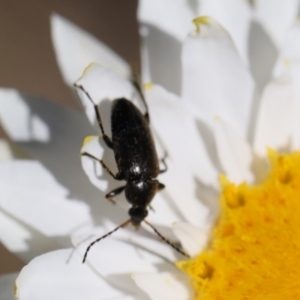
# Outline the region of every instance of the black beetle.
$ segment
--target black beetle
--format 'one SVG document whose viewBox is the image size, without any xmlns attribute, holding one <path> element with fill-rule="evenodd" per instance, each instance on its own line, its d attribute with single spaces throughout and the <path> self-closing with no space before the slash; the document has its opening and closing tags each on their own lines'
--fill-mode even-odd
<svg viewBox="0 0 300 300">
<path fill-rule="evenodd" d="M 83 86 L 75 84 L 89 99 L 93 104 L 99 126 L 106 145 L 113 150 L 118 170 L 117 174 L 114 174 L 103 161 L 86 152 L 81 153 L 82 156 L 87 156 L 99 162 L 106 171 L 116 180 L 125 180 L 127 184 L 113 190 L 106 195 L 106 199 L 114 203 L 113 197 L 124 191 L 127 200 L 132 206 L 129 210 L 130 219 L 120 225 L 110 232 L 92 242 L 87 248 L 83 259 L 83 263 L 85 262 L 88 252 L 93 245 L 119 229 L 126 226 L 131 222 L 133 226 L 138 227 L 143 221 L 152 228 L 157 235 L 165 242 L 182 254 L 188 257 L 188 255 L 164 237 L 145 219 L 148 214 L 148 207 L 156 193 L 166 187 L 155 178 L 160 174 L 168 170 L 164 158 L 161 160 L 164 165 L 164 169 L 159 170 L 159 162 L 154 142 L 149 125 L 150 120 L 147 105 L 140 86 L 137 82 L 133 82 L 145 106 L 146 110 L 145 115 L 130 101 L 124 98 L 114 100 L 112 104 L 111 120 L 112 134 L 112 139 L 105 133 L 100 115 L 99 109 Z"/>
</svg>

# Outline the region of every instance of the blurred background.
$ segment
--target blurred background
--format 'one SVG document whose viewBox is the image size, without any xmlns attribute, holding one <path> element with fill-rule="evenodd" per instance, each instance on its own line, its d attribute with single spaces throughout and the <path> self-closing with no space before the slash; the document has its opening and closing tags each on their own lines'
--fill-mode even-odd
<svg viewBox="0 0 300 300">
<path fill-rule="evenodd" d="M 139 50 L 138 29 L 136 19 L 137 0 L 29 0 L 25 1 L 15 0 L 0 0 L 0 86 L 15 88 L 23 92 L 34 95 L 72 107 L 79 107 L 67 86 L 63 82 L 55 58 L 50 35 L 49 17 L 52 12 L 58 13 L 92 34 L 105 43 L 130 63 L 139 63 Z M 0 236 L 0 274 L 18 271 L 22 268 L 23 264 L 20 260 L 10 253 L 2 245 Z"/>
</svg>

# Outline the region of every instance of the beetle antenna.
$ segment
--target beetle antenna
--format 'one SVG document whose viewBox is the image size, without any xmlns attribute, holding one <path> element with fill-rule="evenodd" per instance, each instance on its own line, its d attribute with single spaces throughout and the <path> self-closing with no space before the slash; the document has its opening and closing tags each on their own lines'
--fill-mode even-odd
<svg viewBox="0 0 300 300">
<path fill-rule="evenodd" d="M 91 95 L 90 97 L 90 95 L 85 89 L 82 85 L 75 83 L 74 82 L 74 87 L 80 89 L 88 98 L 92 103 L 94 106 L 95 106 L 94 100 L 93 102 Z"/>
<path fill-rule="evenodd" d="M 149 123 L 150 118 L 149 113 L 149 111 L 148 104 L 147 103 L 144 95 L 143 90 L 141 83 L 140 77 L 138 75 L 138 71 L 136 66 L 132 65 L 132 76 L 131 80 L 133 85 L 138 93 L 138 94 L 144 105 L 146 110 L 145 116 Z"/>
<path fill-rule="evenodd" d="M 169 245 L 178 252 L 184 256 L 188 258 L 190 258 L 190 256 L 182 250 L 176 246 L 170 241 L 161 234 L 154 226 L 144 219 L 143 221 L 149 226 L 153 229 L 153 230 L 162 240 L 163 241 Z"/>
<path fill-rule="evenodd" d="M 82 263 L 85 263 L 87 256 L 88 253 L 91 247 L 98 242 L 115 232 L 119 229 L 127 226 L 131 221 L 131 219 L 128 220 L 117 227 L 113 230 L 104 235 L 99 238 L 95 240 L 91 243 L 90 244 L 87 248 L 84 255 Z"/>
</svg>

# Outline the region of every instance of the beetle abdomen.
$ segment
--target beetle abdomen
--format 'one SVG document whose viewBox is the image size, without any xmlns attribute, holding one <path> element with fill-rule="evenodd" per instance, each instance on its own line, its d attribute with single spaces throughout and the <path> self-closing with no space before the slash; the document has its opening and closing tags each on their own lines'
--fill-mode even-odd
<svg viewBox="0 0 300 300">
<path fill-rule="evenodd" d="M 155 178 L 159 172 L 159 168 L 158 159 L 154 143 L 148 123 L 144 116 L 135 105 L 123 98 L 122 99 L 118 99 L 113 102 L 111 119 L 113 147 L 116 161 L 119 171 L 123 175 L 125 179 L 130 179 L 146 177 L 149 178 Z"/>
</svg>

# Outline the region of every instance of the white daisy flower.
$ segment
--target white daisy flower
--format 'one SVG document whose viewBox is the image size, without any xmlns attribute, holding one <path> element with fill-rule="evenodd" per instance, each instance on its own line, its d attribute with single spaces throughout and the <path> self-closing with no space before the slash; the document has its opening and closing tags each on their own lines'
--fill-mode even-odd
<svg viewBox="0 0 300 300">
<path fill-rule="evenodd" d="M 51 106 L 44 108 L 44 116 L 30 100 L 29 126 L 23 128 L 28 137 L 23 144 L 50 169 L 62 174 L 59 180 L 79 193 L 68 202 L 66 190 L 54 190 L 53 177 L 48 180 L 53 185 L 44 185 L 40 163 L 34 169 L 27 168 L 24 162 L 16 162 L 17 174 L 22 174 L 17 184 L 24 187 L 22 194 L 12 195 L 11 199 L 19 199 L 34 182 L 27 176 L 30 169 L 38 186 L 38 199 L 46 196 L 43 205 L 37 204 L 38 222 L 30 219 L 30 203 L 26 203 L 18 215 L 18 205 L 12 205 L 10 216 L 40 230 L 43 236 L 53 236 L 51 243 L 61 236 L 72 235 L 77 251 L 72 255 L 72 249 L 59 250 L 36 257 L 23 269 L 16 282 L 16 296 L 20 299 L 83 299 L 150 299 L 243 299 L 295 299 L 300 294 L 297 284 L 298 272 L 290 267 L 295 265 L 299 256 L 298 219 L 299 153 L 295 152 L 299 147 L 299 53 L 298 48 L 299 24 L 296 20 L 299 1 L 228 1 L 225 6 L 222 1 L 203 1 L 192 7 L 188 1 L 165 1 L 144 0 L 140 2 L 138 15 L 141 23 L 143 70 L 143 80 L 152 82 L 145 90 L 151 116 L 151 125 L 157 139 L 157 148 L 167 149 L 169 170 L 158 179 L 166 185 L 166 189 L 155 196 L 152 205 L 156 212 L 150 212 L 148 218 L 165 236 L 173 241 L 179 240 L 184 249 L 193 259 L 177 263 L 178 270 L 173 263 L 183 258 L 151 232 L 141 228 L 139 232 L 123 229 L 91 248 L 85 266 L 80 263 L 86 247 L 93 238 L 85 239 L 92 232 L 102 235 L 126 219 L 126 212 L 119 207 L 123 204 L 112 207 L 103 200 L 105 193 L 118 186 L 101 168 L 85 157 L 81 160 L 85 171 L 99 192 L 88 199 L 87 204 L 75 199 L 81 199 L 77 170 L 69 165 L 74 148 L 70 137 L 78 136 L 89 128 L 80 117 L 64 121 L 70 114 L 52 110 L 53 121 L 47 119 Z M 100 108 L 105 128 L 109 133 L 109 101 L 122 96 L 137 102 L 138 97 L 128 79 L 130 67 L 105 47 L 59 16 L 53 16 L 52 30 L 57 56 L 66 82 L 71 84 L 80 71 L 76 63 L 85 64 L 96 62 L 87 68 L 77 83 L 83 86 Z M 97 143 L 98 138 L 90 138 L 83 149 L 104 160 L 106 164 L 115 168 L 112 152 Z M 92 105 L 85 96 L 81 95 L 89 119 L 94 125 L 95 115 Z M 272 168 L 266 177 L 267 147 L 293 154 L 281 155 L 271 149 L 268 153 Z M 36 143 L 51 146 L 52 139 L 51 157 L 43 155 Z M 61 213 L 53 222 L 51 202 L 57 200 L 57 213 Z M 41 126 L 43 120 L 49 121 L 57 131 Z M 51 220 L 51 231 L 44 212 L 46 207 Z M 98 227 L 82 226 L 91 220 Z M 64 230 L 59 231 L 62 220 L 66 220 Z M 74 220 L 71 228 L 67 215 Z M 170 229 L 175 220 L 173 236 Z M 28 194 L 28 200 L 37 195 Z M 68 210 L 71 202 L 74 210 Z M 30 188 L 33 194 L 37 188 Z M 94 131 L 87 134 L 97 135 Z"/>
</svg>

